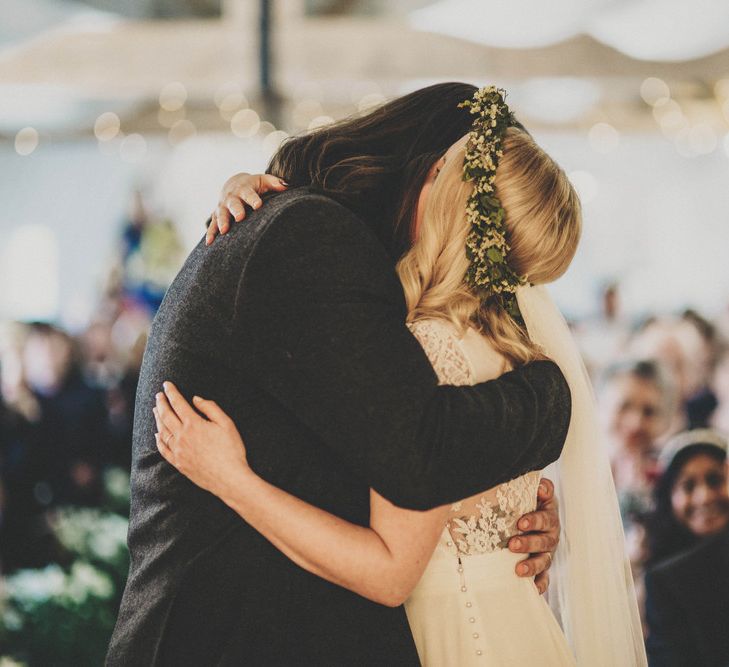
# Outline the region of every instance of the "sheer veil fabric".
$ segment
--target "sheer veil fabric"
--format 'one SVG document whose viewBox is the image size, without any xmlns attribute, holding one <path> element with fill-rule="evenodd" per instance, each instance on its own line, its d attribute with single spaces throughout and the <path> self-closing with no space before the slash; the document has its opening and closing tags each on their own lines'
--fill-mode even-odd
<svg viewBox="0 0 729 667">
<path fill-rule="evenodd" d="M 572 418 L 561 458 L 543 473 L 554 480 L 558 499 L 562 533 L 552 569 L 552 582 L 549 593 L 551 606 L 561 623 L 580 667 L 635 667 L 647 665 L 638 609 L 629 562 L 625 554 L 624 537 L 617 499 L 606 448 L 601 438 L 592 386 L 575 342 L 565 320 L 544 286 L 527 286 L 517 290 L 517 300 L 531 339 L 542 347 L 546 355 L 558 364 L 566 378 L 572 394 Z"/>
</svg>

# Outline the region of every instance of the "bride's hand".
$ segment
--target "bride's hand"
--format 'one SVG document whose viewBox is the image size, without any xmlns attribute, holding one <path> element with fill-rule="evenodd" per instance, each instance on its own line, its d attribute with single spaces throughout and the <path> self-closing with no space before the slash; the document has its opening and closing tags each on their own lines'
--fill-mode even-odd
<svg viewBox="0 0 729 667">
<path fill-rule="evenodd" d="M 243 220 L 246 214 L 245 207 L 246 203 L 255 210 L 261 207 L 263 202 L 259 195 L 274 191 L 278 192 L 286 190 L 287 184 L 281 178 L 266 174 L 257 174 L 237 173 L 226 181 L 221 191 L 218 205 L 211 215 L 211 219 L 206 236 L 206 245 L 210 245 L 218 233 L 225 234 L 230 228 L 230 218 L 237 222 Z"/>
<path fill-rule="evenodd" d="M 245 446 L 234 423 L 214 401 L 193 397 L 193 404 L 207 419 L 201 417 L 171 382 L 164 382 L 164 393 L 157 394 L 154 413 L 158 431 L 155 435 L 160 453 L 173 466 L 197 485 L 219 497 L 226 492 L 228 484 L 233 482 L 235 475 L 248 468 Z"/>
</svg>

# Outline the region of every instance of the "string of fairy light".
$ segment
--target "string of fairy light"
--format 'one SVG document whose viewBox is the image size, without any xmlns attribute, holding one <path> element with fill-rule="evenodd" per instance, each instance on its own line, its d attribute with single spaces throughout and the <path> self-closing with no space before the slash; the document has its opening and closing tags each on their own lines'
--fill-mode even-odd
<svg viewBox="0 0 729 667">
<path fill-rule="evenodd" d="M 729 155 L 729 78 L 719 79 L 713 86 L 712 95 L 706 96 L 698 103 L 692 97 L 673 93 L 668 83 L 658 77 L 647 77 L 640 85 L 638 92 L 646 110 L 653 116 L 657 130 L 673 143 L 680 156 L 691 158 L 710 154 L 721 148 Z M 251 105 L 241 86 L 234 81 L 218 87 L 212 98 L 215 108 L 233 136 L 242 139 L 261 138 L 263 152 L 272 153 L 289 134 L 261 117 Z M 184 84 L 176 81 L 165 84 L 159 91 L 156 136 L 165 131 L 169 145 L 176 146 L 196 135 L 199 131 L 189 113 L 188 92 Z M 149 150 L 147 138 L 139 132 L 125 133 L 120 115 L 110 109 L 100 114 L 94 122 L 93 131 L 101 150 L 106 154 L 117 153 L 123 161 L 133 163 L 143 160 Z M 314 92 L 309 94 L 294 94 L 287 117 L 294 131 L 310 130 L 332 123 L 335 118 L 328 114 Z M 620 143 L 621 132 L 610 122 L 600 120 L 587 130 L 588 143 L 596 153 L 608 154 L 617 149 Z M 376 85 L 371 83 L 364 86 L 354 84 L 352 91 L 352 112 L 364 112 L 384 102 L 385 98 Z M 31 156 L 42 143 L 51 142 L 50 137 L 31 126 L 20 129 L 15 136 L 15 150 L 19 156 Z"/>
<path fill-rule="evenodd" d="M 212 100 L 221 119 L 227 124 L 232 135 L 240 139 L 260 138 L 262 152 L 272 154 L 289 134 L 261 116 L 250 104 L 240 85 L 233 81 L 219 87 L 214 94 Z M 166 131 L 169 145 L 176 146 L 196 135 L 199 130 L 189 116 L 188 101 L 189 94 L 184 84 L 176 81 L 165 84 L 159 92 L 156 118 L 158 126 L 155 134 Z M 121 116 L 116 111 L 104 111 L 94 121 L 93 130 L 101 151 L 106 154 L 117 153 L 124 162 L 133 163 L 143 161 L 149 150 L 147 139 L 139 132 L 125 133 Z M 312 96 L 298 95 L 289 114 L 292 127 L 297 131 L 311 130 L 332 123 L 335 119 L 330 115 L 326 114 L 322 104 Z M 15 149 L 20 156 L 28 156 L 34 153 L 41 143 L 41 134 L 34 127 L 24 127 L 15 135 Z M 364 112 L 384 102 L 386 97 L 372 84 L 367 84 L 363 94 L 359 94 L 361 87 L 354 86 L 353 92 L 358 98 L 353 105 L 353 110 Z"/>
</svg>

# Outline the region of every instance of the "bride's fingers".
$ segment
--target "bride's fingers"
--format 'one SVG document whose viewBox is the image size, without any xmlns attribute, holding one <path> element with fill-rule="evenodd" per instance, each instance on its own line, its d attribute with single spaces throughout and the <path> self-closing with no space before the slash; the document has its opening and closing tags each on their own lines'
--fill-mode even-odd
<svg viewBox="0 0 729 667">
<path fill-rule="evenodd" d="M 159 435 L 162 441 L 166 446 L 168 442 L 169 443 L 172 433 L 165 427 L 160 418 L 156 406 L 153 410 L 154 415 L 157 429 L 157 433 L 154 435 Z"/>
<path fill-rule="evenodd" d="M 224 204 L 228 210 L 233 216 L 234 220 L 238 222 L 244 219 L 246 214 L 245 211 L 245 207 L 242 200 L 236 196 L 232 195 L 228 195 L 224 200 Z"/>
<path fill-rule="evenodd" d="M 269 174 L 264 174 L 259 177 L 259 193 L 263 193 L 273 191 L 281 192 L 287 189 L 288 185 L 284 180 L 276 176 Z"/>
<path fill-rule="evenodd" d="M 232 195 L 239 199 L 237 200 L 247 203 L 251 208 L 255 210 L 259 208 L 264 204 L 258 193 L 253 187 L 247 186 L 243 186 Z"/>
<path fill-rule="evenodd" d="M 230 219 L 230 213 L 223 203 L 218 205 L 216 211 L 217 225 L 220 233 L 225 234 L 229 230 L 230 224 L 229 217 Z"/>
<path fill-rule="evenodd" d="M 164 459 L 173 465 L 174 465 L 174 455 L 171 449 L 163 442 L 160 434 L 155 432 L 155 438 L 158 450 Z"/>
<path fill-rule="evenodd" d="M 193 403 L 197 409 L 211 421 L 218 424 L 223 425 L 227 424 L 231 420 L 228 416 L 218 405 L 215 401 L 204 399 L 198 396 L 193 396 Z"/>
<path fill-rule="evenodd" d="M 206 235 L 206 245 L 210 245 L 214 240 L 219 231 L 217 217 L 217 209 L 210 215 L 210 223 L 207 228 Z"/>
<path fill-rule="evenodd" d="M 169 430 L 173 434 L 177 433 L 182 427 L 182 423 L 178 416 L 172 408 L 167 399 L 164 393 L 159 392 L 156 396 L 156 402 L 155 406 L 158 412 L 159 418 L 162 423 L 163 427 Z"/>
<path fill-rule="evenodd" d="M 180 421 L 184 424 L 199 418 L 189 403 L 179 391 L 175 385 L 169 381 L 164 381 L 163 386 L 166 397 Z"/>
</svg>

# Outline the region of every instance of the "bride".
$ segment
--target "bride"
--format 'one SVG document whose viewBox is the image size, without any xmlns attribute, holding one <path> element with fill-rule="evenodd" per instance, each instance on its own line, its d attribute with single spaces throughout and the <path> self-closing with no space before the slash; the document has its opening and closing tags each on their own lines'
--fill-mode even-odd
<svg viewBox="0 0 729 667">
<path fill-rule="evenodd" d="M 563 171 L 513 119 L 500 90 L 488 86 L 464 102 L 474 118 L 471 132 L 452 146 L 434 166 L 421 196 L 413 246 L 396 267 L 406 296 L 409 327 L 426 352 L 442 384 L 473 384 L 492 379 L 515 367 L 548 355 L 560 365 L 572 391 L 573 409 L 567 441 L 555 469 L 563 533 L 555 559 L 550 608 L 531 580 L 515 576 L 516 555 L 505 548 L 521 515 L 535 509 L 540 471 L 534 471 L 457 503 L 421 513 L 398 508 L 371 489 L 369 527 L 357 526 L 303 501 L 266 482 L 248 467 L 244 443 L 231 420 L 214 402 L 193 397 L 194 409 L 170 382 L 156 399 L 157 443 L 162 456 L 195 483 L 216 495 L 303 569 L 379 603 L 395 607 L 404 603 L 421 662 L 428 667 L 447 665 L 571 665 L 625 667 L 646 664 L 631 577 L 623 553 L 623 536 L 607 459 L 598 443 L 591 389 L 567 326 L 543 286 L 564 274 L 576 250 L 581 230 L 580 202 Z"/>
</svg>

